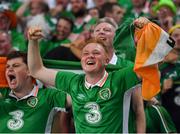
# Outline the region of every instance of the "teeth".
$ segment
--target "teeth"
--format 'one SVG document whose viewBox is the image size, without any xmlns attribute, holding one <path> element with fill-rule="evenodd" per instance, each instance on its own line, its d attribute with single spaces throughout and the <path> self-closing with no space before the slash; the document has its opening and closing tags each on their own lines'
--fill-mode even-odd
<svg viewBox="0 0 180 134">
<path fill-rule="evenodd" d="M 94 64 L 94 62 L 90 61 L 88 61 L 87 64 L 90 65 Z"/>
</svg>

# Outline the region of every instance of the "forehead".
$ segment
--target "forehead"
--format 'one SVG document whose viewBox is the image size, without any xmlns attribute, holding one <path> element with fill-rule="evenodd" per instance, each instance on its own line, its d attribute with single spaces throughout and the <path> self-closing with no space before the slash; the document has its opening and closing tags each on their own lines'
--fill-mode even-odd
<svg viewBox="0 0 180 134">
<path fill-rule="evenodd" d="M 106 22 L 101 22 L 103 23 L 98 23 L 100 24 L 96 25 L 95 29 L 104 28 L 109 28 L 115 30 L 115 28 L 110 24 Z"/>
<path fill-rule="evenodd" d="M 102 45 L 98 43 L 88 43 L 83 49 L 83 51 L 87 51 L 92 50 L 93 51 L 94 50 L 98 50 L 103 51 L 101 50 L 105 51 Z"/>
<path fill-rule="evenodd" d="M 172 12 L 170 8 L 171 7 L 169 7 L 165 5 L 161 6 L 159 9 L 161 11 L 165 11 Z"/>
<path fill-rule="evenodd" d="M 69 21 L 65 19 L 61 18 L 60 20 L 59 18 L 58 24 L 69 25 L 71 25 Z"/>
<path fill-rule="evenodd" d="M 20 63 L 18 64 L 23 63 L 24 63 L 22 57 L 16 57 L 18 58 L 9 59 L 7 60 L 7 64 L 13 64 Z"/>
</svg>

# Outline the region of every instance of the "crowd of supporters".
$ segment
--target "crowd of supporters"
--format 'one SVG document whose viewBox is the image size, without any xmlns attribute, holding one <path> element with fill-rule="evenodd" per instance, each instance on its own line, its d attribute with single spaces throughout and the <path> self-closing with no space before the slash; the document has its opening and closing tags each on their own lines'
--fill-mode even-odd
<svg viewBox="0 0 180 134">
<path fill-rule="evenodd" d="M 97 36 L 98 30 L 97 22 L 102 21 L 102 19 L 112 21 L 112 25 L 116 28 L 113 36 L 108 37 L 113 39 L 111 43 L 113 47 L 112 58 L 114 53 L 119 57 L 128 62 L 123 64 L 125 66 L 129 66 L 135 62 L 135 44 L 132 45 L 132 40 L 126 39 L 126 31 L 122 35 L 118 35 L 129 20 L 134 20 L 140 17 L 145 17 L 160 26 L 164 31 L 168 33 L 175 42 L 175 45 L 173 51 L 167 55 L 163 63 L 159 64 L 159 68 L 161 77 L 161 92 L 153 98 L 152 102 L 144 102 L 145 112 L 146 116 L 151 117 L 147 119 L 146 126 L 149 122 L 153 124 L 146 127 L 147 132 L 156 132 L 150 127 L 155 127 L 152 122 L 158 123 L 156 116 L 158 116 L 154 110 L 159 108 L 167 114 L 167 118 L 171 118 L 172 122 L 175 126 L 175 132 L 180 132 L 180 74 L 180 0 L 0 0 L 0 57 L 6 57 L 11 51 L 18 51 L 27 52 L 28 46 L 28 31 L 30 27 L 41 27 L 43 34 L 43 39 L 39 40 L 40 53 L 42 58 L 45 59 L 69 61 L 73 61 L 80 62 L 81 58 L 81 53 L 86 41 Z M 54 120 L 53 132 L 65 132 L 70 133 L 75 132 L 74 127 L 71 105 L 69 103 L 66 114 L 57 114 Z M 158 105 L 158 108 L 155 108 L 153 104 Z M 62 126 L 60 131 L 58 123 Z M 102 29 L 106 32 L 110 29 Z M 164 132 L 159 128 L 158 132 Z M 69 101 L 69 95 L 67 100 Z"/>
</svg>

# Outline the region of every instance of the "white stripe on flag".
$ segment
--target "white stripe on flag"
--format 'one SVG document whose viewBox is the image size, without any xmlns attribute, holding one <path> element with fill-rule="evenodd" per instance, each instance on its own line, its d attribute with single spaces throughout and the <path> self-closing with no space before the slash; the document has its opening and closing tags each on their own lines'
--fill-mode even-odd
<svg viewBox="0 0 180 134">
<path fill-rule="evenodd" d="M 168 38 L 169 40 L 169 35 L 163 30 L 161 30 L 161 34 L 159 40 L 156 45 L 155 49 L 154 50 L 147 60 L 144 64 L 143 66 L 147 66 L 150 65 L 155 64 L 163 60 L 166 55 L 170 52 L 172 48 L 167 42 Z"/>
</svg>

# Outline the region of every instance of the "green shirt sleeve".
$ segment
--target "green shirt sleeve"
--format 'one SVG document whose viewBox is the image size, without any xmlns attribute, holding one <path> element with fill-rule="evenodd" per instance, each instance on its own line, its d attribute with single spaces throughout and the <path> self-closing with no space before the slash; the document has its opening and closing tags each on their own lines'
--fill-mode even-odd
<svg viewBox="0 0 180 134">
<path fill-rule="evenodd" d="M 176 132 L 176 129 L 174 124 L 169 114 L 165 108 L 161 106 L 155 105 L 151 105 L 153 106 L 146 106 L 145 110 L 146 120 L 146 132 L 149 133 L 172 133 Z"/>
</svg>

